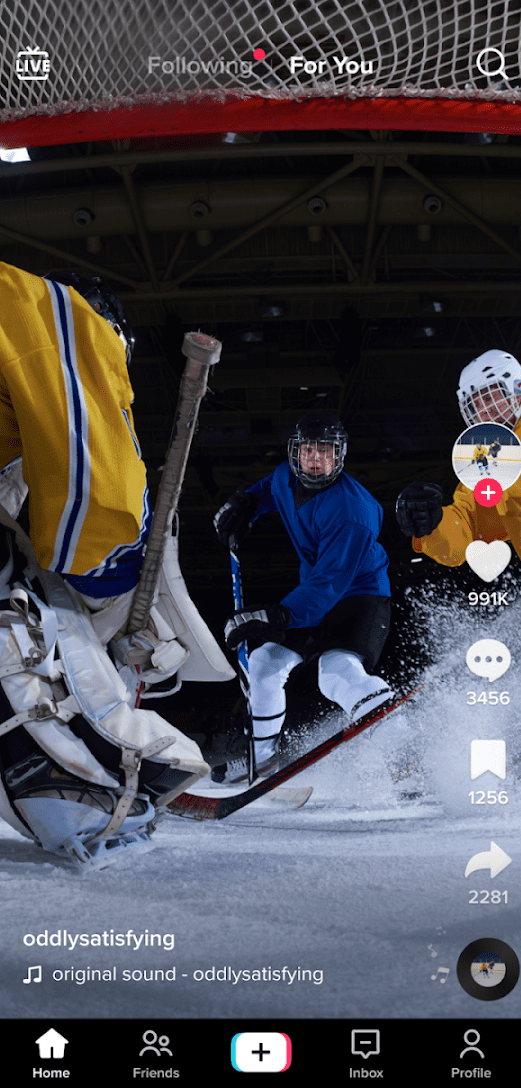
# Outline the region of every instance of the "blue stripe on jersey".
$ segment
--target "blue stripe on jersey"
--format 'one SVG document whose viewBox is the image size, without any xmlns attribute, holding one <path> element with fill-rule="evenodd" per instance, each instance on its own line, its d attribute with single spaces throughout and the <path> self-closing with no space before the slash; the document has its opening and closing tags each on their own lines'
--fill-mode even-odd
<svg viewBox="0 0 521 1088">
<path fill-rule="evenodd" d="M 143 549 L 149 535 L 152 518 L 152 514 L 149 497 L 148 486 L 145 486 L 143 495 L 141 521 L 138 535 L 135 541 L 118 545 L 107 555 L 99 566 L 91 568 L 81 576 L 85 578 L 117 577 L 118 566 L 125 562 L 137 563 L 137 569 L 141 568 Z"/>
<path fill-rule="evenodd" d="M 50 570 L 65 573 L 70 570 L 88 509 L 90 498 L 91 461 L 88 447 L 89 429 L 88 412 L 81 380 L 78 371 L 72 306 L 68 290 L 65 286 L 54 281 L 46 281 L 50 291 L 66 392 L 69 441 L 69 478 L 68 493 L 57 532 L 53 558 L 49 566 Z"/>
<path fill-rule="evenodd" d="M 141 460 L 141 451 L 138 443 L 131 426 L 129 417 L 128 412 L 123 407 L 121 410 L 125 420 L 127 426 L 131 436 L 137 453 Z"/>
<path fill-rule="evenodd" d="M 143 508 L 140 529 L 137 540 L 132 544 L 124 544 L 114 549 L 101 565 L 82 575 L 67 575 L 67 581 L 79 591 L 93 597 L 111 597 L 123 593 L 137 585 L 142 565 L 144 545 L 149 534 L 151 519 L 151 511 L 147 487 L 145 487 L 143 498 Z"/>
</svg>

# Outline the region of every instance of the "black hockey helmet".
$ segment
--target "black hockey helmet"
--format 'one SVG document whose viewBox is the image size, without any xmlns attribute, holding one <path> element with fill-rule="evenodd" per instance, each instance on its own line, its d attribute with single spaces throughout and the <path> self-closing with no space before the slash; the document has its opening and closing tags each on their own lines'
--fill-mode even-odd
<svg viewBox="0 0 521 1088">
<path fill-rule="evenodd" d="M 100 277 L 96 276 L 89 280 L 70 270 L 56 270 L 46 274 L 44 278 L 58 282 L 66 286 L 74 288 L 86 300 L 96 313 L 99 313 L 112 326 L 123 343 L 125 348 L 127 365 L 130 364 L 135 343 L 135 338 L 129 324 L 126 319 L 121 303 L 111 291 L 105 281 Z"/>
<path fill-rule="evenodd" d="M 290 437 L 288 444 L 288 456 L 290 467 L 295 476 L 310 490 L 321 490 L 335 482 L 342 472 L 348 444 L 348 435 L 343 425 L 332 411 L 308 413 L 298 421 L 295 431 Z M 304 447 L 318 452 L 324 452 L 331 446 L 331 456 L 324 472 L 304 470 L 301 461 L 301 452 Z"/>
</svg>

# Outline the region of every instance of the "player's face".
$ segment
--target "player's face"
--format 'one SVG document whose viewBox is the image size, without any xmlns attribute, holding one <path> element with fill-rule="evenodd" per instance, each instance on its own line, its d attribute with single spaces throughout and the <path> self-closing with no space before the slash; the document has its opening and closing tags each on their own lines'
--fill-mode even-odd
<svg viewBox="0 0 521 1088">
<path fill-rule="evenodd" d="M 504 392 L 498 385 L 479 391 L 473 399 L 473 405 L 476 415 L 476 422 L 496 422 L 505 424 L 511 426 L 515 424 L 517 417 L 513 410 L 510 402 L 505 396 Z"/>
<path fill-rule="evenodd" d="M 335 457 L 333 445 L 324 442 L 314 441 L 302 445 L 300 449 L 300 464 L 303 472 L 311 476 L 328 476 L 332 474 L 335 464 Z"/>
</svg>

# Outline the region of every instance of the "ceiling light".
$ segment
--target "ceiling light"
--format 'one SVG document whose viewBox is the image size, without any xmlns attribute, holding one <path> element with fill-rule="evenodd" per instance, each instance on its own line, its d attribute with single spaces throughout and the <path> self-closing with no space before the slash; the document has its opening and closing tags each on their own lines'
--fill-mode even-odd
<svg viewBox="0 0 521 1088">
<path fill-rule="evenodd" d="M 30 157 L 26 148 L 20 148 L 8 149 L 0 148 L 0 160 L 3 161 L 13 163 L 24 161 L 30 161 Z"/>
<path fill-rule="evenodd" d="M 423 326 L 415 329 L 415 337 L 424 338 L 429 338 L 437 336 L 437 331 L 434 327 Z"/>
<path fill-rule="evenodd" d="M 440 299 L 426 298 L 422 300 L 421 307 L 422 313 L 443 313 L 447 308 L 447 302 Z"/>
<path fill-rule="evenodd" d="M 240 334 L 240 338 L 242 342 L 249 343 L 255 343 L 263 341 L 263 334 L 262 330 L 248 330 Z"/>
<path fill-rule="evenodd" d="M 425 211 L 430 214 L 436 214 L 443 208 L 443 204 L 441 200 L 438 196 L 434 195 L 429 195 L 424 198 L 423 202 L 423 206 Z"/>
<path fill-rule="evenodd" d="M 260 315 L 262 319 L 277 318 L 283 316 L 286 311 L 286 307 L 282 304 L 266 303 L 260 307 Z"/>
</svg>

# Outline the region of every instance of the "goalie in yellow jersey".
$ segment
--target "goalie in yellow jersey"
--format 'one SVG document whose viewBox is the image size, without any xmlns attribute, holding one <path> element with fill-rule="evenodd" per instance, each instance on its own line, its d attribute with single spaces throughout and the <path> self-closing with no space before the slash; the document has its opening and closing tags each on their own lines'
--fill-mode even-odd
<svg viewBox="0 0 521 1088">
<path fill-rule="evenodd" d="M 16 829 L 46 849 L 70 859 L 81 868 L 106 864 L 118 851 L 149 842 L 158 810 L 210 770 L 197 745 L 154 711 L 140 709 L 136 692 L 147 698 L 177 691 L 182 680 L 229 680 L 235 675 L 191 601 L 180 572 L 173 538 L 168 542 L 146 633 L 132 659 L 124 635 L 151 522 L 146 473 L 132 419 L 133 394 L 127 371 L 135 341 L 119 301 L 99 278 L 86 282 L 73 273 L 57 273 L 43 279 L 0 262 L 0 505 L 0 523 L 16 519 L 28 493 L 30 542 L 37 557 L 30 572 L 21 549 L 25 537 L 10 526 L 5 532 L 5 552 L 0 567 L 0 595 L 3 623 L 0 627 L 0 815 Z"/>
<path fill-rule="evenodd" d="M 477 464 L 478 469 L 481 477 L 484 474 L 490 477 L 490 473 L 488 470 L 488 451 L 486 446 L 478 444 L 474 450 L 471 464 Z"/>
<path fill-rule="evenodd" d="M 146 474 L 132 420 L 133 393 L 127 372 L 135 340 L 119 302 L 100 279 L 84 282 L 75 274 L 59 273 L 44 279 L 0 263 L 1 318 L 0 323 L 0 470 L 4 478 L 0 498 L 16 517 L 16 500 L 28 491 L 32 543 L 41 567 L 66 575 L 74 587 L 96 599 L 122 594 L 136 585 L 151 520 Z"/>
<path fill-rule="evenodd" d="M 466 548 L 471 541 L 480 540 L 490 543 L 495 540 L 509 541 L 521 557 L 521 477 L 508 490 L 496 506 L 485 507 L 477 503 L 473 491 L 460 483 L 455 490 L 451 504 L 443 507 L 443 492 L 437 484 L 424 482 L 411 483 L 399 494 L 396 506 L 397 521 L 405 535 L 412 537 L 412 546 L 415 552 L 428 555 L 442 565 L 457 566 L 464 564 Z M 462 370 L 457 394 L 460 410 L 466 425 L 470 427 L 477 423 L 501 424 L 510 428 L 521 439 L 521 364 L 509 353 L 494 348 L 474 360 Z"/>
</svg>

